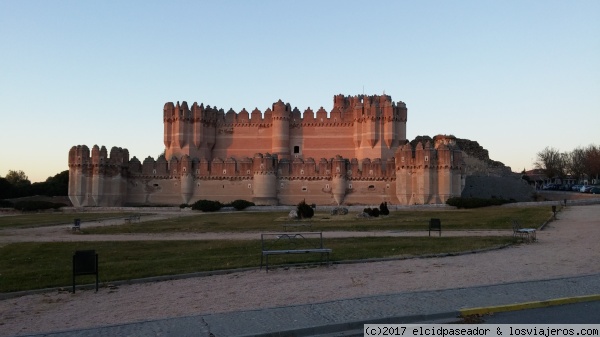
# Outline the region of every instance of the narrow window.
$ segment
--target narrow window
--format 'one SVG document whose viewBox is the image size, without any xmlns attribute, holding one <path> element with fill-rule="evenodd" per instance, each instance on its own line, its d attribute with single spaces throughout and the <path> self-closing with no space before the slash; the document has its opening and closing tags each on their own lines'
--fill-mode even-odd
<svg viewBox="0 0 600 337">
<path fill-rule="evenodd" d="M 299 146 L 294 146 L 294 154 L 299 154 Z"/>
</svg>

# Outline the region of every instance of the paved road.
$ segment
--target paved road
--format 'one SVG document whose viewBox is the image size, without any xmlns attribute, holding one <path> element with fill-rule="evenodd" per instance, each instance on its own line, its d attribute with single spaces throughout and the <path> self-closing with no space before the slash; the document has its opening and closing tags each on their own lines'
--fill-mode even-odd
<svg viewBox="0 0 600 337">
<path fill-rule="evenodd" d="M 482 323 L 489 324 L 600 324 L 600 301 L 578 302 L 577 303 L 523 310 L 497 313 L 490 315 L 482 316 Z"/>
<path fill-rule="evenodd" d="M 359 331 L 365 323 L 407 323 L 456 322 L 461 314 L 471 308 L 492 310 L 496 307 L 510 305 L 514 311 L 523 303 L 538 303 L 543 306 L 545 301 L 561 298 L 568 298 L 578 300 L 598 299 L 600 292 L 600 274 L 584 276 L 496 285 L 433 291 L 410 292 L 302 305 L 208 315 L 201 315 L 71 331 L 40 334 L 30 336 L 64 337 L 119 336 L 154 336 L 169 337 L 196 336 L 205 337 L 242 336 L 311 336 L 339 331 Z"/>
</svg>

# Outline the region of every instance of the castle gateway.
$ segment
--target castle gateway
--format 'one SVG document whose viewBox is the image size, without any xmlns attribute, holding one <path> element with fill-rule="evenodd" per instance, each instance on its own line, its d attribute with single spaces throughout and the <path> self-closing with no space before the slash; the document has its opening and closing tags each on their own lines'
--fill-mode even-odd
<svg viewBox="0 0 600 337">
<path fill-rule="evenodd" d="M 149 156 L 142 163 L 134 156 L 131 160 L 126 149 L 113 147 L 109 154 L 106 148 L 95 145 L 90 152 L 87 146 L 73 146 L 69 152 L 69 196 L 74 206 L 172 205 L 189 204 L 201 199 L 216 200 L 226 203 L 238 199 L 252 201 L 258 205 L 294 205 L 303 200 L 320 205 L 362 204 L 375 205 L 384 201 L 401 205 L 444 203 L 449 197 L 460 196 L 464 183 L 462 152 L 458 149 L 453 136 L 436 136 L 433 144 L 418 143 L 414 149 L 406 140 L 407 109 L 403 102 L 392 102 L 390 95 L 350 96 L 336 95 L 332 111 L 328 112 L 322 108 L 315 112 L 309 108 L 303 113 L 280 100 L 263 113 L 257 109 L 249 112 L 244 109 L 238 113 L 194 103 L 190 108 L 186 102 L 164 104 L 163 115 L 165 152 L 155 160 Z"/>
</svg>

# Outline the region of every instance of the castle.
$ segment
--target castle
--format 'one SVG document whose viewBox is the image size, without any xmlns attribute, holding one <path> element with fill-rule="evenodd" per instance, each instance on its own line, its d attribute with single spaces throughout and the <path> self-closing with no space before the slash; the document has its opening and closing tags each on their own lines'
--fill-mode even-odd
<svg viewBox="0 0 600 337">
<path fill-rule="evenodd" d="M 189 204 L 201 199 L 218 200 L 225 203 L 238 199 L 252 201 L 258 205 L 294 205 L 303 200 L 320 205 L 362 204 L 372 205 L 384 202 L 403 205 L 443 203 L 450 197 L 460 195 L 465 183 L 462 155 L 453 136 L 435 136 L 433 143 L 419 143 L 413 148 L 406 140 L 407 107 L 404 102 L 393 102 L 389 95 L 357 96 L 335 95 L 333 108 L 329 113 L 321 107 L 316 113 L 309 108 L 303 113 L 280 100 L 263 113 L 256 108 L 250 113 L 244 109 L 238 113 L 195 103 L 190 108 L 186 102 L 165 103 L 163 111 L 165 153 L 155 160 L 149 156 L 142 163 L 135 157 L 130 159 L 127 149 L 113 147 L 110 153 L 103 147 L 74 146 L 69 150 L 69 196 L 74 206 L 171 205 Z"/>
</svg>

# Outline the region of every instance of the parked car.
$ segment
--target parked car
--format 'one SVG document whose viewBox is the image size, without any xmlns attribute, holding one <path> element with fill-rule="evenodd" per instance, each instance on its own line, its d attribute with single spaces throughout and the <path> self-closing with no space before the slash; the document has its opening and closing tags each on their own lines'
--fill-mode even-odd
<svg viewBox="0 0 600 337">
<path fill-rule="evenodd" d="M 578 184 L 574 185 L 573 185 L 571 189 L 573 190 L 571 191 L 579 191 L 581 189 L 582 185 Z"/>
<path fill-rule="evenodd" d="M 585 185 L 581 187 L 580 192 L 585 193 L 589 193 L 590 191 L 590 190 L 594 187 L 589 185 Z"/>
<path fill-rule="evenodd" d="M 595 194 L 600 194 L 600 187 L 594 187 L 590 189 L 590 193 Z"/>
</svg>

